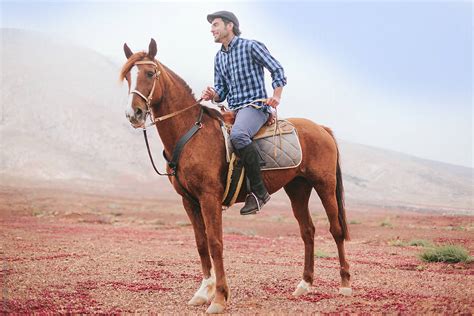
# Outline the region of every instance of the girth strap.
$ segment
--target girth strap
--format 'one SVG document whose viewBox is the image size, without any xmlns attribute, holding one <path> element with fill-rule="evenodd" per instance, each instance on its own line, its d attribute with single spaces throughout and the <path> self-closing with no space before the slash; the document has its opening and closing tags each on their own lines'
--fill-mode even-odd
<svg viewBox="0 0 474 316">
<path fill-rule="evenodd" d="M 165 153 L 163 150 L 163 154 L 168 164 L 171 169 L 176 170 L 178 166 L 178 162 L 182 151 L 183 150 L 185 145 L 194 135 L 198 130 L 202 128 L 202 123 L 201 123 L 203 112 L 203 108 L 201 107 L 199 116 L 197 120 L 193 126 L 181 137 L 175 146 L 175 147 L 172 154 L 172 159 L 169 161 L 166 157 Z"/>
</svg>

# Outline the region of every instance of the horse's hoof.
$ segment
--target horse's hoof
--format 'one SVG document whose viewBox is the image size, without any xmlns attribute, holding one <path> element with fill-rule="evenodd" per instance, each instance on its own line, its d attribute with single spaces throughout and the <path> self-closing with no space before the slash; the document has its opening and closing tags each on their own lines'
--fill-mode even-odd
<svg viewBox="0 0 474 316">
<path fill-rule="evenodd" d="M 211 277 L 207 278 L 208 279 L 203 279 L 200 288 L 196 292 L 192 298 L 188 303 L 188 305 L 197 306 L 205 304 L 210 302 L 214 296 L 215 290 L 216 290 L 215 283 L 215 278 L 211 271 Z"/>
<path fill-rule="evenodd" d="M 188 305 L 194 306 L 198 306 L 206 304 L 208 300 L 204 297 L 203 296 L 199 296 L 195 295 L 188 303 Z"/>
<path fill-rule="evenodd" d="M 351 296 L 352 294 L 352 288 L 346 287 L 342 287 L 340 288 L 339 289 L 339 294 L 341 294 L 345 296 Z"/>
<path fill-rule="evenodd" d="M 296 297 L 303 295 L 309 292 L 310 290 L 311 285 L 305 281 L 303 280 L 302 279 L 293 293 L 292 295 Z"/>
<path fill-rule="evenodd" d="M 223 313 L 225 309 L 225 306 L 221 304 L 213 302 L 206 311 L 207 314 L 216 314 Z"/>
</svg>

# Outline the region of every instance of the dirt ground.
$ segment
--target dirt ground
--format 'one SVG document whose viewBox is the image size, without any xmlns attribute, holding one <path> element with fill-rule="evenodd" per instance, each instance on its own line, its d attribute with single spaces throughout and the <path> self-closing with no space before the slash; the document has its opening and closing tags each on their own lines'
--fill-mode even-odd
<svg viewBox="0 0 474 316">
<path fill-rule="evenodd" d="M 185 305 L 200 285 L 201 278 L 199 257 L 195 245 L 193 231 L 175 193 L 169 192 L 158 198 L 143 197 L 138 194 L 107 194 L 88 192 L 77 193 L 69 188 L 59 189 L 18 188 L 2 186 L 0 190 L 1 260 L 2 312 L 58 312 L 89 313 L 147 312 L 196 314 L 205 312 L 207 306 L 193 307 Z M 474 255 L 474 217 L 416 213 L 403 210 L 347 205 L 352 239 L 346 246 L 353 282 L 353 297 L 338 296 L 339 274 L 336 247 L 329 232 L 329 226 L 324 211 L 316 198 L 310 204 L 316 227 L 315 279 L 311 293 L 296 299 L 291 294 L 302 277 L 304 250 L 298 227 L 286 199 L 281 194 L 273 199 L 260 215 L 243 217 L 238 214 L 238 205 L 224 212 L 224 257 L 231 298 L 226 311 L 233 314 L 354 313 L 417 313 L 470 314 L 474 311 L 474 264 L 423 263 L 418 257 L 422 247 L 397 245 L 415 239 L 422 239 L 441 244 L 460 244 Z"/>
</svg>

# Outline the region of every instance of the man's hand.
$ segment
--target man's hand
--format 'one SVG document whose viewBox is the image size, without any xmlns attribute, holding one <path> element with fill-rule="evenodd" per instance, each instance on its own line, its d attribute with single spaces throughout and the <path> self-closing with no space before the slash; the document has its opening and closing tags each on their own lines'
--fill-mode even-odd
<svg viewBox="0 0 474 316">
<path fill-rule="evenodd" d="M 280 98 L 275 96 L 271 96 L 273 97 L 268 98 L 266 104 L 274 108 L 278 108 L 276 107 L 278 106 L 280 102 Z"/>
<path fill-rule="evenodd" d="M 202 92 L 201 98 L 206 101 L 213 100 L 214 100 L 217 94 L 217 93 L 213 87 L 209 86 L 204 90 Z"/>
<path fill-rule="evenodd" d="M 276 116 L 274 112 L 273 112 L 269 114 L 269 117 L 266 123 L 267 126 L 270 126 L 275 123 L 276 119 Z"/>
<path fill-rule="evenodd" d="M 267 99 L 266 105 L 267 104 L 273 108 L 275 108 L 275 110 L 280 103 L 280 100 L 283 88 L 284 87 L 276 87 L 273 92 L 273 96 Z"/>
</svg>

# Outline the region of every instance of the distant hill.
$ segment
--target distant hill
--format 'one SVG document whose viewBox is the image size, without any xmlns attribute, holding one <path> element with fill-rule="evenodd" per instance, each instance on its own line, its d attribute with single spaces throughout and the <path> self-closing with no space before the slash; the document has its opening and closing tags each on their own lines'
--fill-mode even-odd
<svg viewBox="0 0 474 316">
<path fill-rule="evenodd" d="M 10 29 L 1 29 L 1 92 L 0 135 L 1 139 L 0 174 L 4 179 L 21 178 L 32 180 L 63 181 L 72 180 L 87 183 L 141 182 L 148 181 L 160 182 L 152 171 L 140 131 L 133 130 L 123 114 L 127 96 L 125 85 L 118 82 L 118 74 L 120 67 L 95 51 L 54 39 L 40 33 Z M 473 169 L 426 160 L 387 150 L 347 142 L 339 141 L 346 196 L 348 200 L 377 205 L 425 208 L 452 209 L 473 213 Z M 158 165 L 165 167 L 161 155 L 161 143 L 152 130 L 152 145 Z"/>
<path fill-rule="evenodd" d="M 127 95 L 126 87 L 119 82 L 118 75 L 120 67 L 94 51 L 50 38 L 40 33 L 11 29 L 1 29 L 2 48 L 1 55 L 2 64 L 0 93 L 2 106 L 0 118 L 1 145 L 2 149 L 0 173 L 43 179 L 98 178 L 106 179 L 119 174 L 139 178 L 144 176 L 149 164 L 141 133 L 132 129 L 125 117 L 125 107 Z"/>
<path fill-rule="evenodd" d="M 456 209 L 462 212 L 470 210 L 474 213 L 473 206 L 474 187 L 473 178 L 473 169 L 419 158 L 393 151 L 357 144 L 339 141 L 341 150 L 341 161 L 347 197 L 380 205 L 413 206 L 431 208 L 435 206 L 439 209 Z"/>
</svg>

